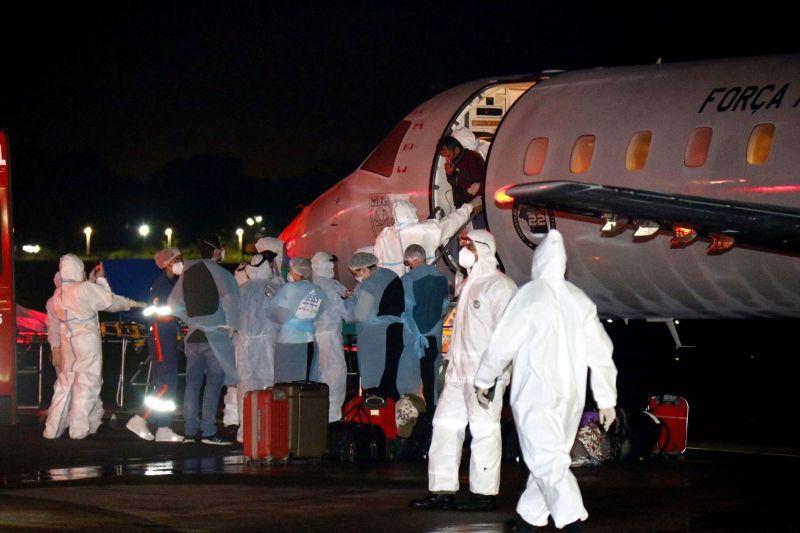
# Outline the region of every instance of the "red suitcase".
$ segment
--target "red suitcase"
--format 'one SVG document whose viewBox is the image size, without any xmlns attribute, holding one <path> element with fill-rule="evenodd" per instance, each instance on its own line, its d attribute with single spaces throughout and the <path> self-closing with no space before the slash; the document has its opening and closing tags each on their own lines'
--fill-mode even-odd
<svg viewBox="0 0 800 533">
<path fill-rule="evenodd" d="M 267 462 L 286 461 L 289 455 L 289 402 L 284 391 L 269 389 L 246 392 L 244 399 L 243 428 L 244 452 L 245 457 L 251 460 Z"/>
<path fill-rule="evenodd" d="M 347 403 L 344 409 L 345 416 L 344 417 L 345 422 L 365 422 L 359 418 L 359 411 L 363 413 L 364 411 L 368 414 L 370 423 L 381 427 L 387 440 L 397 438 L 398 432 L 396 421 L 395 400 L 391 398 L 386 398 L 384 405 L 379 408 L 370 407 L 363 404 L 363 397 L 357 395 Z"/>
<path fill-rule="evenodd" d="M 650 397 L 647 410 L 662 421 L 662 431 L 658 441 L 653 450 L 654 453 L 662 453 L 672 455 L 682 455 L 687 448 L 688 438 L 688 413 L 689 409 L 688 402 L 680 396 L 668 395 Z"/>
</svg>

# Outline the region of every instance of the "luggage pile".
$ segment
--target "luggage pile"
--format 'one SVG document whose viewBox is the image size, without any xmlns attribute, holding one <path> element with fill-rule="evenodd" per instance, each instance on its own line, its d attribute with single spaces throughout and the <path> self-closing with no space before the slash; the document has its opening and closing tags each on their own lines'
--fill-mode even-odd
<svg viewBox="0 0 800 533">
<path fill-rule="evenodd" d="M 327 384 L 308 381 L 299 381 L 291 383 L 278 383 L 273 388 L 246 392 L 244 400 L 244 411 L 243 418 L 244 454 L 249 461 L 259 461 L 265 463 L 286 463 L 289 458 L 306 460 L 315 462 L 321 460 L 326 451 L 328 439 L 328 408 L 329 396 Z"/>
</svg>

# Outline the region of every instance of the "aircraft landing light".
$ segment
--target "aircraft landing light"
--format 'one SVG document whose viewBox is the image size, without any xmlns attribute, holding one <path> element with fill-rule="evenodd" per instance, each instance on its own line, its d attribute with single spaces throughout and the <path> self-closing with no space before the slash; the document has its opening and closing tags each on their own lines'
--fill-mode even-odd
<svg viewBox="0 0 800 533">
<path fill-rule="evenodd" d="M 611 213 L 603 213 L 602 217 L 604 221 L 604 224 L 601 229 L 601 237 L 614 237 L 625 231 L 628 223 L 628 217 L 619 217 L 618 215 Z"/>
<path fill-rule="evenodd" d="M 506 192 L 512 185 L 502 187 L 495 192 L 495 199 L 496 203 L 502 206 L 510 205 L 514 203 L 515 199 Z"/>
<path fill-rule="evenodd" d="M 638 227 L 633 236 L 635 239 L 641 238 L 645 238 L 650 237 L 654 235 L 658 232 L 660 228 L 658 224 L 652 221 L 648 220 L 643 220 L 636 222 L 638 223 Z"/>
<path fill-rule="evenodd" d="M 733 248 L 736 239 L 728 235 L 714 233 L 711 235 L 712 239 L 712 242 L 705 252 L 709 255 L 718 255 L 726 252 Z"/>
<path fill-rule="evenodd" d="M 617 226 L 617 216 L 613 214 L 609 213 L 604 213 L 602 218 L 606 221 L 601 229 L 601 234 L 608 234 L 613 233 Z"/>
<path fill-rule="evenodd" d="M 678 226 L 674 226 L 674 236 L 670 243 L 671 247 L 676 248 L 683 248 L 691 244 L 697 237 L 697 231 L 692 228 Z"/>
</svg>

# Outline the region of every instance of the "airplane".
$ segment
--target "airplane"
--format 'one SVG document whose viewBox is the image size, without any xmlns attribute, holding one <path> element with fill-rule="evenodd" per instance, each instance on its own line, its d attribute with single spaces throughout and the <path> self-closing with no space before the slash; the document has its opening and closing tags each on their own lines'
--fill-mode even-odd
<svg viewBox="0 0 800 533">
<path fill-rule="evenodd" d="M 436 142 L 457 128 L 469 128 L 476 136 L 491 142 L 487 157 L 485 212 L 487 226 L 497 239 L 497 253 L 506 272 L 520 285 L 529 280 L 532 252 L 548 230 L 556 227 L 564 234 L 568 256 L 568 278 L 592 297 L 602 317 L 659 320 L 683 319 L 800 318 L 800 54 L 569 71 L 551 71 L 467 82 L 431 98 L 410 112 L 352 174 L 340 181 L 303 209 L 281 234 L 290 256 L 309 256 L 322 249 L 346 259 L 359 247 L 372 244 L 382 228 L 393 224 L 391 200 L 401 198 L 415 203 L 421 219 L 450 213 L 455 207 Z M 446 259 L 438 264 L 443 271 L 452 272 L 454 265 Z M 347 268 L 340 268 L 342 278 L 349 281 Z"/>
</svg>

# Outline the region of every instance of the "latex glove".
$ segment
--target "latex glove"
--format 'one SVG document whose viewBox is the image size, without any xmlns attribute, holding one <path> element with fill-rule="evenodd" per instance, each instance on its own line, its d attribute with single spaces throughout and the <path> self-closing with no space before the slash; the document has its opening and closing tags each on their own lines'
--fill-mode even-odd
<svg viewBox="0 0 800 533">
<path fill-rule="evenodd" d="M 144 308 L 148 306 L 147 302 L 142 302 L 133 300 L 129 300 L 129 306 L 132 308 Z"/>
<path fill-rule="evenodd" d="M 603 427 L 605 431 L 609 431 L 610 427 L 616 418 L 616 412 L 615 407 L 609 407 L 605 408 L 599 409 L 599 422 Z"/>
<path fill-rule="evenodd" d="M 53 365 L 57 372 L 60 372 L 63 362 L 60 350 L 60 346 L 51 346 L 51 360 Z"/>
<path fill-rule="evenodd" d="M 228 325 L 225 325 L 221 327 L 228 333 L 229 337 L 233 337 L 237 332 L 233 327 Z"/>
<path fill-rule="evenodd" d="M 478 183 L 474 183 L 467 189 L 467 193 L 471 195 L 474 195 L 478 193 L 480 189 L 480 184 Z"/>
<path fill-rule="evenodd" d="M 476 386 L 475 388 L 478 402 L 483 408 L 487 408 L 490 406 L 491 400 L 489 399 L 490 389 L 486 389 L 482 388 Z"/>
<path fill-rule="evenodd" d="M 480 214 L 483 210 L 483 201 L 481 196 L 477 196 L 470 201 L 469 204 L 472 205 L 472 215 Z"/>
</svg>

